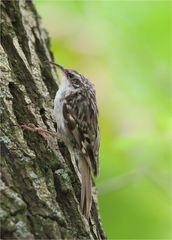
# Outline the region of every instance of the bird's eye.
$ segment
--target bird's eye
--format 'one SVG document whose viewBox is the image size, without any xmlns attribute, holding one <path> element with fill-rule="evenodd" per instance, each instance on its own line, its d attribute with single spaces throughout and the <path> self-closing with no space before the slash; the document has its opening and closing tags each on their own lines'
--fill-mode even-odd
<svg viewBox="0 0 172 240">
<path fill-rule="evenodd" d="M 68 76 L 70 79 L 74 78 L 74 74 L 73 74 L 69 72 L 68 75 Z"/>
</svg>

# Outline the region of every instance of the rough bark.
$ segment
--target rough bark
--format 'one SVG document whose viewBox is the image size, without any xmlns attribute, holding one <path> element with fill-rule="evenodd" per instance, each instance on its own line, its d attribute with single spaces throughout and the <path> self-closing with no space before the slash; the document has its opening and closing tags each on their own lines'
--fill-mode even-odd
<svg viewBox="0 0 172 240">
<path fill-rule="evenodd" d="M 1 117 L 1 195 L 0 199 L 1 203 L 0 215 L 1 219 L 1 239 L 106 239 L 100 222 L 95 193 L 89 224 L 82 214 L 80 208 L 80 181 L 76 173 L 70 158 L 67 147 L 61 142 L 54 138 L 53 148 L 43 137 L 36 133 L 22 130 L 19 125 L 31 123 L 49 130 L 55 131 L 52 114 L 53 100 L 58 87 L 57 78 L 54 69 L 44 62 L 52 59 L 52 55 L 49 49 L 49 39 L 46 31 L 40 27 L 40 20 L 32 2 L 23 0 L 21 1 L 1 1 L 1 44 L 0 48 L 1 56 L 1 108 L 0 106 Z"/>
</svg>

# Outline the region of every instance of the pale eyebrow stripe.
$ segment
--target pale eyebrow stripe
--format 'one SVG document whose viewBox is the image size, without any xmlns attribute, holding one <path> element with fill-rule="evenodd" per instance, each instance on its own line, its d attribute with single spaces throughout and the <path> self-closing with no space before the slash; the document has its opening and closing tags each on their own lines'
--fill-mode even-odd
<svg viewBox="0 0 172 240">
<path fill-rule="evenodd" d="M 73 74 L 79 78 L 81 78 L 81 75 L 76 72 L 72 71 Z"/>
</svg>

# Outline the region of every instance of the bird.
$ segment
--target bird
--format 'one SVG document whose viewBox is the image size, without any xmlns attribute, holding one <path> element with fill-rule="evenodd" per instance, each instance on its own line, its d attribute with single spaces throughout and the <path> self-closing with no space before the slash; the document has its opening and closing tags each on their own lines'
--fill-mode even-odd
<svg viewBox="0 0 172 240">
<path fill-rule="evenodd" d="M 74 154 L 75 157 L 79 155 L 78 162 L 78 166 L 81 178 L 81 196 L 80 203 L 82 212 L 89 221 L 92 202 L 92 174 L 97 177 L 99 173 L 99 158 L 100 138 L 100 134 L 98 120 L 99 113 L 96 101 L 96 94 L 94 85 L 85 77 L 78 72 L 71 69 L 67 69 L 62 66 L 58 64 L 53 62 L 48 62 L 61 70 L 61 81 L 58 89 L 55 96 L 54 103 L 54 113 L 55 121 L 57 125 L 57 130 L 70 151 L 69 152 Z"/>
</svg>

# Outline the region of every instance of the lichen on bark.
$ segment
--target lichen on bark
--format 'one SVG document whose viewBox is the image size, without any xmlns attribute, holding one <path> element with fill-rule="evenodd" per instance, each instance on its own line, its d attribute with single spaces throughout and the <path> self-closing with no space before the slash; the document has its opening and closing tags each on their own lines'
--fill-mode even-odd
<svg viewBox="0 0 172 240">
<path fill-rule="evenodd" d="M 0 93 L 1 103 L 0 109 L 1 119 L 1 135 L 0 139 L 1 145 L 1 207 L 0 211 L 1 225 L 1 239 L 106 239 L 102 228 L 96 201 L 96 195 L 94 199 L 91 214 L 91 218 L 89 223 L 82 214 L 80 208 L 80 182 L 74 168 L 67 148 L 64 143 L 54 138 L 53 148 L 47 144 L 46 140 L 36 133 L 22 130 L 19 125 L 31 123 L 49 130 L 55 131 L 54 121 L 52 115 L 53 99 L 58 88 L 58 81 L 54 69 L 46 64 L 46 60 L 52 60 L 52 55 L 48 35 L 46 31 L 40 27 L 40 20 L 32 1 L 1 1 L 1 40 L 0 51 L 1 89 Z"/>
</svg>

